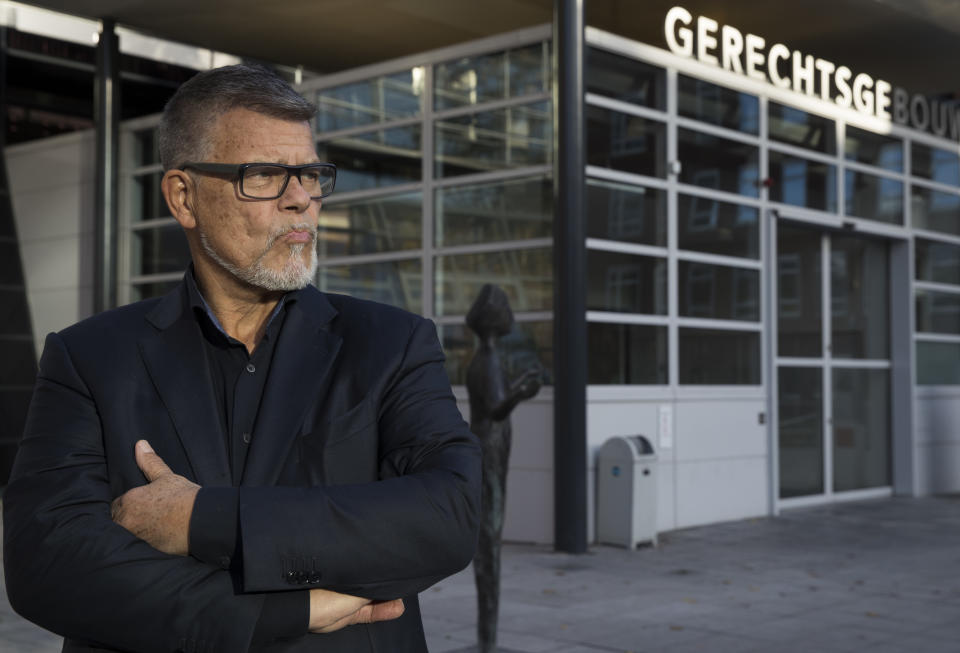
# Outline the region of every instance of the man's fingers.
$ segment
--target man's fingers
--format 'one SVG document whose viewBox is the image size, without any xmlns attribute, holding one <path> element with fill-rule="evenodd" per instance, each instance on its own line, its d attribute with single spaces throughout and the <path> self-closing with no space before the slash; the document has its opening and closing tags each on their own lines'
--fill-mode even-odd
<svg viewBox="0 0 960 653">
<path fill-rule="evenodd" d="M 401 598 L 389 601 L 371 603 L 368 607 L 371 609 L 371 622 L 384 621 L 395 619 L 401 617 L 405 610 L 405 606 Z"/>
<path fill-rule="evenodd" d="M 172 473 L 170 469 L 158 455 L 154 452 L 152 448 L 146 440 L 139 440 L 135 446 L 135 456 L 137 464 L 146 477 L 148 482 L 152 482 L 165 474 Z"/>
</svg>

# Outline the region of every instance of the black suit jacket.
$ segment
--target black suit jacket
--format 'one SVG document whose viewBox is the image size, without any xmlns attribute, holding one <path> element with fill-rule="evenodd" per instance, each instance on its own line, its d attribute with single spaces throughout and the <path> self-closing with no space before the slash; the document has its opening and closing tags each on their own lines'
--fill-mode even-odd
<svg viewBox="0 0 960 653">
<path fill-rule="evenodd" d="M 239 531 L 243 563 L 232 572 L 194 559 L 162 554 L 111 521 L 110 504 L 115 497 L 146 482 L 134 459 L 134 442 L 144 437 L 174 471 L 204 486 L 230 486 L 230 473 L 197 321 L 188 309 L 184 284 L 168 295 L 102 313 L 47 338 L 23 439 L 4 498 L 4 561 L 8 594 L 15 611 L 66 638 L 64 650 L 183 651 L 239 653 L 248 649 L 265 593 L 316 586 L 378 599 L 405 598 L 406 613 L 398 620 L 275 642 L 270 652 L 343 651 L 426 651 L 415 594 L 468 564 L 474 552 L 479 498 L 480 450 L 458 412 L 442 365 L 443 357 L 432 322 L 390 307 L 306 288 L 288 308 L 269 374 L 239 491 Z"/>
</svg>

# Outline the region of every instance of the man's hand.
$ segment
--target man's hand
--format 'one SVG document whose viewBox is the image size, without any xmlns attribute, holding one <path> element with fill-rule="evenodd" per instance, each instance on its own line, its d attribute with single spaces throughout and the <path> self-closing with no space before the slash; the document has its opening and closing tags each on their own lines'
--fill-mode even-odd
<svg viewBox="0 0 960 653">
<path fill-rule="evenodd" d="M 135 444 L 135 460 L 148 481 L 147 485 L 134 488 L 114 500 L 111 506 L 111 515 L 114 521 L 155 548 L 163 552 L 178 555 L 188 556 L 189 534 L 189 525 L 195 499 L 200 486 L 174 473 L 152 449 L 145 439 Z"/>
<path fill-rule="evenodd" d="M 403 614 L 405 608 L 401 598 L 390 601 L 374 602 L 368 599 L 321 589 L 312 589 L 310 593 L 310 608 L 309 631 L 316 633 L 329 633 L 350 625 L 362 623 L 370 623 L 395 619 Z"/>
</svg>

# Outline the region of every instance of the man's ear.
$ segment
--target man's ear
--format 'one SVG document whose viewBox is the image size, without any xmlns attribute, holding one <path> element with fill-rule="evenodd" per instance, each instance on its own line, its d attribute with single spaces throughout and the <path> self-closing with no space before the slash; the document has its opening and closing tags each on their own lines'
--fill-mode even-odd
<svg viewBox="0 0 960 653">
<path fill-rule="evenodd" d="M 184 170 L 172 169 L 166 172 L 161 181 L 161 189 L 171 214 L 185 230 L 195 229 L 197 223 L 194 211 L 197 201 L 197 187 L 193 179 Z"/>
</svg>

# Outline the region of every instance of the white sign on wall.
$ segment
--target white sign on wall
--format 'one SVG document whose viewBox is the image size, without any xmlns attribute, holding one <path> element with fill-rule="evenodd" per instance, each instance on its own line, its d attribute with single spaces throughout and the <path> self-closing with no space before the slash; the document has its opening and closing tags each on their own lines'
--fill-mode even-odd
<svg viewBox="0 0 960 653">
<path fill-rule="evenodd" d="M 694 16 L 683 7 L 676 6 L 667 11 L 664 27 L 666 42 L 673 53 L 711 65 L 846 108 L 852 108 L 863 114 L 960 141 L 960 109 L 948 103 L 932 101 L 919 94 L 912 95 L 882 79 L 875 79 L 867 73 L 852 71 L 849 67 L 791 49 L 781 43 L 768 44 L 763 37 L 741 31 L 731 25 L 722 25 L 707 16 Z"/>
</svg>

